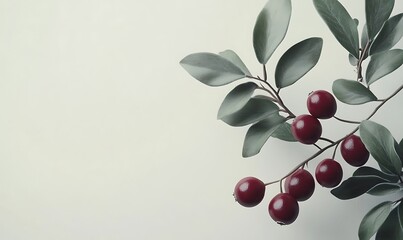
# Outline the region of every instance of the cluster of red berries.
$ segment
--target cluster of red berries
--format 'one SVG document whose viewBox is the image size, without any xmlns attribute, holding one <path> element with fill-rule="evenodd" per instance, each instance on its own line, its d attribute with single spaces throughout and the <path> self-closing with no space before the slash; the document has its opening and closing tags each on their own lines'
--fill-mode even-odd
<svg viewBox="0 0 403 240">
<path fill-rule="evenodd" d="M 315 181 L 310 172 L 302 168 L 300 168 L 284 179 L 284 191 L 276 195 L 270 202 L 268 206 L 269 214 L 273 220 L 280 224 L 285 225 L 293 223 L 299 215 L 299 202 L 307 200 L 313 195 L 315 188 Z M 319 119 L 327 119 L 331 118 L 335 115 L 337 108 L 336 100 L 329 92 L 322 90 L 318 90 L 309 95 L 307 101 L 307 107 L 310 114 L 306 114 L 297 116 L 291 125 L 292 133 L 296 140 L 304 144 L 314 144 L 320 139 L 322 132 L 322 127 Z M 246 177 L 238 182 L 235 187 L 234 194 L 235 200 L 244 207 L 252 207 L 257 205 L 264 199 L 266 184 L 254 177 Z M 351 135 L 344 138 L 340 145 L 341 154 L 344 160 L 349 164 L 356 167 L 364 165 L 367 161 L 369 157 L 369 152 L 365 147 L 359 136 Z M 341 165 L 334 159 L 327 158 L 321 161 L 317 166 L 315 172 L 316 181 L 322 186 L 328 188 L 336 187 L 342 181 L 343 175 L 343 171 Z"/>
</svg>

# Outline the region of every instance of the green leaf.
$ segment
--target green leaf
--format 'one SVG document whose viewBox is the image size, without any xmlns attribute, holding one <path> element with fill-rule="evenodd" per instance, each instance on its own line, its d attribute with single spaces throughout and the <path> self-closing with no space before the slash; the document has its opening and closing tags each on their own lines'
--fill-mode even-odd
<svg viewBox="0 0 403 240">
<path fill-rule="evenodd" d="M 252 82 L 248 82 L 239 85 L 234 88 L 231 92 L 229 92 L 223 101 L 219 109 L 217 118 L 220 119 L 226 116 L 234 113 L 238 111 L 244 107 L 250 99 L 257 87 L 259 86 Z"/>
<path fill-rule="evenodd" d="M 291 142 L 295 142 L 297 141 L 294 137 L 291 131 L 291 124 L 285 122 L 279 126 L 273 133 L 271 136 L 272 137 L 277 138 L 281 140 Z"/>
<path fill-rule="evenodd" d="M 394 49 L 392 50 L 382 52 L 372 55 L 371 59 L 368 65 L 366 73 L 366 80 L 369 85 L 373 83 L 379 79 L 393 72 L 403 64 L 403 49 Z"/>
<path fill-rule="evenodd" d="M 242 157 L 250 157 L 255 155 L 259 153 L 261 149 L 268 139 L 276 130 L 280 126 L 286 121 L 286 119 L 277 114 L 272 114 L 267 118 L 258 122 L 250 127 L 245 137 L 243 148 Z"/>
<path fill-rule="evenodd" d="M 251 74 L 250 72 L 239 56 L 233 51 L 231 50 L 227 50 L 223 51 L 218 54 L 234 64 L 235 65 L 240 69 L 241 69 L 244 74 L 250 76 L 251 76 Z"/>
<path fill-rule="evenodd" d="M 372 188 L 367 191 L 368 194 L 376 196 L 380 196 L 389 194 L 394 193 L 400 190 L 401 189 L 399 184 L 397 183 L 379 183 Z"/>
<path fill-rule="evenodd" d="M 354 176 L 349 178 L 342 182 L 340 186 L 331 190 L 331 193 L 338 198 L 344 200 L 355 198 L 365 193 L 376 185 L 380 183 L 387 182 L 387 180 L 379 177 L 377 176 Z"/>
<path fill-rule="evenodd" d="M 399 42 L 403 35 L 403 13 L 391 17 L 389 20 L 388 19 L 385 23 L 377 37 L 375 39 L 370 49 L 370 54 L 373 55 L 373 54 L 388 50 L 392 48 L 395 44 Z"/>
<path fill-rule="evenodd" d="M 396 240 L 403 239 L 403 230 L 400 225 L 399 220 L 399 216 L 398 207 L 396 207 L 389 215 L 385 221 L 381 226 L 377 232 L 375 240 Z"/>
<path fill-rule="evenodd" d="M 353 176 L 377 176 L 384 179 L 389 180 L 387 181 L 395 183 L 399 180 L 398 176 L 385 173 L 374 168 L 368 166 L 364 166 L 359 168 L 353 173 Z"/>
<path fill-rule="evenodd" d="M 332 90 L 337 99 L 342 102 L 347 104 L 354 105 L 363 104 L 372 101 L 376 101 L 377 97 L 367 88 L 360 83 L 356 81 L 343 79 L 339 79 L 334 81 L 332 86 Z"/>
<path fill-rule="evenodd" d="M 361 122 L 359 127 L 361 139 L 368 150 L 373 157 L 378 163 L 382 168 L 386 169 L 390 172 L 398 175 L 401 173 L 402 163 L 397 152 L 395 148 L 395 140 L 388 129 L 381 125 L 374 122 L 367 120 Z"/>
<path fill-rule="evenodd" d="M 313 68 L 317 63 L 320 57 L 323 44 L 323 39 L 314 37 L 306 39 L 296 44 L 289 49 L 283 54 L 278 63 L 275 72 L 275 78 L 277 88 L 282 88 L 293 84 Z"/>
<path fill-rule="evenodd" d="M 256 56 L 258 60 L 261 64 L 266 64 L 269 59 L 278 46 L 284 38 L 288 29 L 292 9 L 291 4 L 291 0 L 269 0 L 258 16 L 254 29 L 253 34 L 253 44 Z"/>
<path fill-rule="evenodd" d="M 395 1 L 393 0 L 366 0 L 365 5 L 366 19 L 369 39 L 372 41 L 382 27 L 384 23 L 389 17 L 393 9 Z"/>
<path fill-rule="evenodd" d="M 231 126 L 243 126 L 260 121 L 270 115 L 279 112 L 279 107 L 268 98 L 263 96 L 255 96 L 248 101 L 241 109 L 234 113 L 229 115 L 224 116 L 220 119 Z"/>
<path fill-rule="evenodd" d="M 359 42 L 357 26 L 356 24 L 347 11 L 339 1 L 335 0 L 313 0 L 316 9 L 331 31 L 336 38 L 343 47 L 354 56 L 358 59 L 359 57 Z"/>
<path fill-rule="evenodd" d="M 359 239 L 362 240 L 369 240 L 378 230 L 385 221 L 389 215 L 392 209 L 392 205 L 393 203 L 389 201 L 380 204 L 376 206 L 367 213 L 362 220 L 359 227 Z"/>
<path fill-rule="evenodd" d="M 241 69 L 231 62 L 225 58 L 216 54 L 210 53 L 195 53 L 187 56 L 179 62 L 185 70 L 192 76 L 196 79 L 205 84 L 211 86 L 220 86 L 228 84 L 234 81 L 245 77 L 245 73 Z"/>
<path fill-rule="evenodd" d="M 358 62 L 358 58 L 357 60 L 353 55 L 352 56 L 349 52 L 348 57 L 349 61 L 352 66 L 357 66 Z"/>
</svg>

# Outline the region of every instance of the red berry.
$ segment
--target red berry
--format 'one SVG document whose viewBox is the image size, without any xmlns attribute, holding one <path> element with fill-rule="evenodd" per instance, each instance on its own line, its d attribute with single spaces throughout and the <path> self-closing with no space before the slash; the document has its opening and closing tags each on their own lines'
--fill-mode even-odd
<svg viewBox="0 0 403 240">
<path fill-rule="evenodd" d="M 291 125 L 291 129 L 292 133 L 296 140 L 297 140 L 302 143 L 307 144 L 312 144 L 316 142 L 320 137 L 322 133 L 322 128 L 321 124 L 318 119 L 310 115 L 305 114 L 299 116 L 295 118 Z"/>
<path fill-rule="evenodd" d="M 270 202 L 268 208 L 269 213 L 272 219 L 277 222 L 277 223 L 282 225 L 286 225 L 290 224 L 294 222 L 298 216 L 299 212 L 299 206 L 297 200 L 288 193 L 278 193 Z"/>
<path fill-rule="evenodd" d="M 308 96 L 307 101 L 307 106 L 308 110 L 312 116 L 313 116 L 320 119 L 326 119 L 330 118 L 334 116 L 337 110 L 337 104 L 335 99 L 332 94 L 324 90 L 318 90 L 313 92 Z"/>
<path fill-rule="evenodd" d="M 344 160 L 351 165 L 356 167 L 364 165 L 368 160 L 370 155 L 368 151 L 363 143 L 359 137 L 355 135 L 350 135 L 342 141 L 340 149 L 341 149 L 341 154 Z"/>
<path fill-rule="evenodd" d="M 299 169 L 285 179 L 284 188 L 285 188 L 285 192 L 290 194 L 291 195 L 298 201 L 304 201 L 310 198 L 314 192 L 315 187 L 315 183 L 314 179 L 310 173 L 307 170 L 303 169 Z"/>
<path fill-rule="evenodd" d="M 234 196 L 236 201 L 243 206 L 248 207 L 253 207 L 257 205 L 263 200 L 265 192 L 265 184 L 260 180 L 254 177 L 247 177 L 242 179 L 236 184 L 234 192 Z"/>
<path fill-rule="evenodd" d="M 321 186 L 329 188 L 332 188 L 336 186 L 341 182 L 343 175 L 343 171 L 341 165 L 336 161 L 332 159 L 325 159 L 318 164 L 316 168 L 315 175 L 317 181 Z"/>
</svg>

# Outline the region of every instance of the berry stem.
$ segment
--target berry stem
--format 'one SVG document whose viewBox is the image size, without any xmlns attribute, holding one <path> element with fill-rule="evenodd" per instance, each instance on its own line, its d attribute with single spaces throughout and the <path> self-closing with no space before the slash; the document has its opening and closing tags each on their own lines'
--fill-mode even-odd
<svg viewBox="0 0 403 240">
<path fill-rule="evenodd" d="M 330 148 L 334 146 L 336 146 L 334 151 L 333 154 L 333 158 L 334 158 L 338 145 L 347 137 L 355 133 L 359 128 L 359 126 L 356 126 L 350 133 L 336 141 L 331 142 L 330 144 L 322 148 L 321 148 L 315 153 L 300 163 L 289 172 L 283 177 L 281 179 L 271 182 L 270 184 L 278 182 L 280 182 L 289 176 L 294 172 L 305 165 L 310 161 L 317 157 Z M 374 110 L 365 120 L 368 120 L 372 118 L 376 113 L 383 105 L 397 94 L 403 89 L 403 85 L 402 84 L 399 88 L 388 97 L 381 102 Z M 398 177 L 402 180 L 403 180 L 400 176 Z"/>
<path fill-rule="evenodd" d="M 320 146 L 315 143 L 314 145 L 313 143 L 314 146 L 320 150 L 322 148 Z"/>
<path fill-rule="evenodd" d="M 324 137 L 320 137 L 319 139 L 330 143 L 334 143 L 335 142 L 330 139 Z"/>
<path fill-rule="evenodd" d="M 380 108 L 388 101 L 396 95 L 403 89 L 403 85 L 401 85 L 397 90 L 390 95 L 390 96 L 383 100 L 382 101 L 374 110 L 369 116 L 366 120 L 368 120 L 373 117 Z"/>
<path fill-rule="evenodd" d="M 339 117 L 334 116 L 332 117 L 339 121 L 347 123 L 356 124 L 360 124 L 360 122 L 356 121 L 347 120 L 339 118 Z"/>
</svg>

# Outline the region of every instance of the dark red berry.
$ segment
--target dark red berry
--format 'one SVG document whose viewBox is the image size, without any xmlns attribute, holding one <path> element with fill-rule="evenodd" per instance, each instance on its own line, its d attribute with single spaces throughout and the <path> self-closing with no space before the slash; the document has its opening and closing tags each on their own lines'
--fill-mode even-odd
<svg viewBox="0 0 403 240">
<path fill-rule="evenodd" d="M 291 125 L 291 129 L 292 133 L 296 140 L 297 140 L 302 143 L 307 144 L 312 144 L 316 142 L 320 137 L 322 133 L 322 128 L 321 124 L 318 119 L 310 115 L 305 114 L 299 116 L 295 118 Z"/>
<path fill-rule="evenodd" d="M 359 136 L 354 135 L 350 135 L 342 141 L 340 148 L 341 150 L 341 154 L 344 160 L 351 165 L 356 167 L 364 165 L 368 160 L 370 154 L 361 140 Z"/>
<path fill-rule="evenodd" d="M 313 116 L 320 119 L 326 119 L 330 118 L 334 116 L 337 110 L 337 104 L 335 99 L 332 94 L 324 90 L 318 90 L 313 92 L 308 96 L 307 101 L 307 106 L 308 110 L 312 116 Z"/>
<path fill-rule="evenodd" d="M 291 195 L 298 201 L 304 201 L 310 198 L 314 192 L 315 186 L 315 182 L 313 177 L 307 170 L 303 169 L 299 169 L 285 179 L 284 188 L 285 188 L 285 192 L 290 194 Z"/>
<path fill-rule="evenodd" d="M 257 205 L 263 200 L 265 193 L 265 184 L 260 180 L 254 177 L 248 177 L 241 179 L 236 185 L 234 191 L 234 196 L 236 201 L 243 206 L 248 207 L 253 207 Z"/>
<path fill-rule="evenodd" d="M 325 159 L 318 164 L 316 168 L 315 175 L 317 181 L 320 185 L 324 187 L 331 188 L 336 187 L 341 182 L 343 175 L 343 171 L 341 165 L 336 161 L 332 159 Z"/>
<path fill-rule="evenodd" d="M 270 202 L 268 208 L 269 213 L 272 219 L 281 225 L 286 225 L 290 224 L 294 222 L 298 216 L 299 212 L 299 206 L 297 200 L 288 193 L 278 193 Z"/>
</svg>

